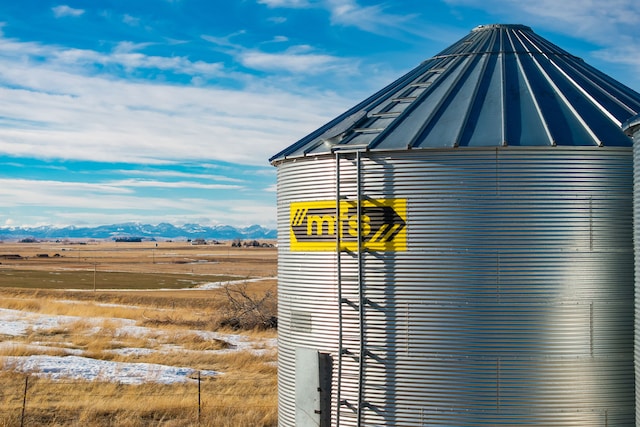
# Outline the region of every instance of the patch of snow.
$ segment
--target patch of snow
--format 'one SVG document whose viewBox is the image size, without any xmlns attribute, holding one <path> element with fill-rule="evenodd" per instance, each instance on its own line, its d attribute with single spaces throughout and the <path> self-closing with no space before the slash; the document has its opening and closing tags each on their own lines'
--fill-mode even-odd
<svg viewBox="0 0 640 427">
<path fill-rule="evenodd" d="M 69 379 L 95 381 L 107 381 L 125 384 L 141 384 L 147 382 L 153 382 L 167 384 L 191 381 L 198 371 L 190 368 L 144 363 L 128 363 L 100 360 L 77 356 L 53 356 L 35 355 L 23 357 L 12 356 L 4 358 L 5 367 L 16 371 L 33 374 L 53 379 Z M 216 371 L 206 370 L 199 373 L 203 376 L 214 376 L 220 374 Z"/>
<path fill-rule="evenodd" d="M 216 289 L 222 287 L 226 285 L 232 285 L 252 282 L 256 282 L 269 280 L 273 280 L 278 279 L 275 277 L 271 277 L 267 278 L 262 278 L 246 279 L 226 281 L 214 282 L 209 282 L 205 283 L 193 288 L 188 289 L 201 290 Z"/>
<path fill-rule="evenodd" d="M 53 316 L 47 316 L 36 313 L 32 313 L 19 310 L 7 309 L 0 309 L 0 334 L 15 336 L 25 335 L 29 329 L 35 330 L 42 329 L 49 329 L 59 327 L 62 325 L 84 320 L 83 318 L 75 316 L 65 316 L 61 315 Z"/>
<path fill-rule="evenodd" d="M 138 384 L 151 381 L 161 383 L 184 382 L 198 372 L 190 368 L 176 367 L 155 364 L 114 362 L 82 357 L 83 350 L 68 348 L 64 344 L 53 342 L 34 342 L 26 345 L 10 341 L 0 342 L 0 350 L 23 346 L 30 352 L 39 352 L 62 351 L 68 356 L 51 356 L 41 355 L 0 357 L 5 369 L 12 369 L 23 372 L 30 372 L 56 379 L 73 379 L 100 380 L 131 384 Z M 156 337 L 159 331 L 153 328 L 137 326 L 135 320 L 122 318 L 85 317 L 77 316 L 49 315 L 24 311 L 0 308 L 0 335 L 17 336 L 25 335 L 31 330 L 62 328 L 76 322 L 83 322 L 90 328 L 88 333 L 102 333 L 101 325 L 105 324 L 109 325 L 109 332 L 114 340 L 125 335 L 140 337 Z M 237 351 L 250 351 L 257 355 L 271 352 L 276 346 L 276 339 L 252 340 L 243 335 L 198 330 L 194 332 L 206 339 L 224 341 L 229 344 L 229 348 L 215 351 L 219 353 L 227 353 Z M 126 348 L 108 351 L 125 356 L 147 355 L 156 352 L 187 351 L 179 346 L 165 345 L 158 349 L 138 348 Z M 200 375 L 211 376 L 220 374 L 214 371 L 203 371 Z"/>
</svg>

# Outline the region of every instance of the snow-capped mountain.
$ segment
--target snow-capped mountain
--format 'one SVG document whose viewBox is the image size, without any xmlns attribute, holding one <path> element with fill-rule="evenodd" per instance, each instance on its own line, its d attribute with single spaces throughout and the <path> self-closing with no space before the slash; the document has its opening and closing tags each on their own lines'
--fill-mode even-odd
<svg viewBox="0 0 640 427">
<path fill-rule="evenodd" d="M 226 225 L 206 226 L 195 224 L 187 224 L 179 226 L 166 223 L 162 223 L 155 225 L 135 223 L 123 223 L 90 227 L 69 226 L 65 227 L 41 226 L 32 228 L 26 227 L 0 227 L 0 240 L 22 239 L 26 238 L 43 239 L 81 238 L 105 239 L 129 237 L 165 239 L 213 239 L 222 240 L 245 239 L 275 239 L 277 235 L 276 229 L 270 229 L 257 225 L 240 228 Z"/>
</svg>

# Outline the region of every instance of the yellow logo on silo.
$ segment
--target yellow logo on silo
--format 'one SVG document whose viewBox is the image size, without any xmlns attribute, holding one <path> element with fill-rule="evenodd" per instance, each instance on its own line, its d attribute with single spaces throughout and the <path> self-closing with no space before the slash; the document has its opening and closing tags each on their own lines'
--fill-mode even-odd
<svg viewBox="0 0 640 427">
<path fill-rule="evenodd" d="M 372 251 L 406 251 L 406 199 L 378 199 L 361 201 L 360 234 L 358 229 L 357 203 L 353 201 L 340 201 L 340 216 L 336 219 L 336 204 L 335 200 L 304 202 L 293 202 L 290 206 L 290 234 L 292 251 L 335 251 L 337 246 L 337 233 L 340 237 L 340 250 L 357 251 L 358 233 L 361 237 L 361 249 Z"/>
</svg>

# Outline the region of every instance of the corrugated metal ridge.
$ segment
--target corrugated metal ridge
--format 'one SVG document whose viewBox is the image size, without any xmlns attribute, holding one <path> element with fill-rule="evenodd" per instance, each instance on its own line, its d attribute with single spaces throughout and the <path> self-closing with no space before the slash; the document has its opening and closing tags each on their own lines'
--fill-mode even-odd
<svg viewBox="0 0 640 427">
<path fill-rule="evenodd" d="M 590 66 L 580 59 L 534 33 L 530 28 L 523 25 L 492 24 L 477 27 L 463 38 L 394 82 L 270 159 L 274 163 L 285 159 L 328 153 L 351 146 L 372 150 L 391 151 L 413 149 L 514 146 L 631 146 L 631 139 L 621 131 L 621 123 L 640 112 L 640 94 Z"/>
</svg>

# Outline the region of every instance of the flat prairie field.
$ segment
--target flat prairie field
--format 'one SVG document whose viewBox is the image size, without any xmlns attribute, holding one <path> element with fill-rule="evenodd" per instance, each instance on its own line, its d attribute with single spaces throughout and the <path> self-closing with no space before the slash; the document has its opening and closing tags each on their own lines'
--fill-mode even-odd
<svg viewBox="0 0 640 427">
<path fill-rule="evenodd" d="M 0 243 L 0 287 L 10 287 L 52 289 L 175 289 L 192 288 L 202 284 L 264 278 L 276 278 L 277 249 L 273 247 L 232 247 L 230 243 L 222 244 L 194 245 L 187 242 L 152 242 L 128 243 L 105 241 L 93 241 L 88 243 L 64 242 L 15 243 L 11 242 Z"/>
<path fill-rule="evenodd" d="M 193 245 L 187 242 L 154 242 L 128 243 L 107 241 L 27 243 L 0 242 L 0 408 L 0 426 L 65 426 L 69 425 L 149 427 L 153 426 L 182 427 L 197 425 L 274 427 L 277 423 L 277 369 L 276 365 L 277 289 L 277 249 L 273 247 L 234 247 L 228 244 Z"/>
</svg>

